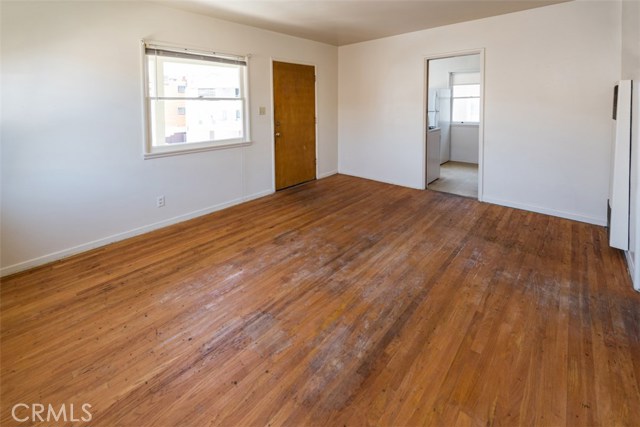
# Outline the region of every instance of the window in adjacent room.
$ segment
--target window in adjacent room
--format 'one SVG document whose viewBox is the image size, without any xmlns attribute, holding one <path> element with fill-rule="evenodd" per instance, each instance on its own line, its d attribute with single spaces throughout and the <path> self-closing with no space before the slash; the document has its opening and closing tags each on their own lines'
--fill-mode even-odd
<svg viewBox="0 0 640 427">
<path fill-rule="evenodd" d="M 147 141 L 145 147 L 145 155 L 151 157 L 181 152 L 224 147 L 248 143 L 248 105 L 246 85 L 247 77 L 247 58 L 243 56 L 223 55 L 215 53 L 166 46 L 144 42 L 145 61 L 147 126 Z"/>
<path fill-rule="evenodd" d="M 471 123 L 475 124 L 479 123 L 480 105 L 480 72 L 467 72 L 463 73 L 451 73 L 452 102 L 452 122 L 459 123 Z"/>
</svg>

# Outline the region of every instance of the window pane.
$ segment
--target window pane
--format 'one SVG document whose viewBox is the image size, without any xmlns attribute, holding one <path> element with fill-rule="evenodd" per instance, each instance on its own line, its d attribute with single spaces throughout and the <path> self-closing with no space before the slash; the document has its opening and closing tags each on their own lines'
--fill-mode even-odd
<svg viewBox="0 0 640 427">
<path fill-rule="evenodd" d="M 452 89 L 453 89 L 452 94 L 453 97 L 480 97 L 480 85 L 474 85 L 454 85 Z"/>
<path fill-rule="evenodd" d="M 241 68 L 235 65 L 219 64 L 204 61 L 170 58 L 158 58 L 158 62 L 162 64 L 163 86 L 158 88 L 158 96 L 162 97 L 219 98 L 241 98 Z"/>
<path fill-rule="evenodd" d="M 452 111 L 452 122 L 479 122 L 479 112 L 480 102 L 479 98 L 453 98 Z"/>
<path fill-rule="evenodd" d="M 153 145 L 156 146 L 213 141 L 218 141 L 244 138 L 244 126 L 243 121 L 244 109 L 243 100 L 155 100 L 152 103 L 152 129 L 156 131 L 153 135 Z"/>
<path fill-rule="evenodd" d="M 148 78 L 148 82 L 149 96 L 153 97 L 157 96 L 156 89 L 157 85 L 156 84 L 156 72 L 157 74 L 156 65 L 156 60 L 155 56 L 147 56 Z"/>
</svg>

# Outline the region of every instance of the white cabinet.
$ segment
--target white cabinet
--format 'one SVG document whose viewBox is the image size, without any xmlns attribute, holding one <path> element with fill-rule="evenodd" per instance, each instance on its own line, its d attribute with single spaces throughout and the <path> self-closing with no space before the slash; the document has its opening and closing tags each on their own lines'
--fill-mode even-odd
<svg viewBox="0 0 640 427">
<path fill-rule="evenodd" d="M 428 130 L 427 135 L 427 148 L 426 152 L 427 162 L 426 161 L 427 166 L 426 175 L 427 175 L 426 184 L 429 184 L 440 177 L 440 150 L 441 130 L 437 128 L 435 129 Z"/>
</svg>

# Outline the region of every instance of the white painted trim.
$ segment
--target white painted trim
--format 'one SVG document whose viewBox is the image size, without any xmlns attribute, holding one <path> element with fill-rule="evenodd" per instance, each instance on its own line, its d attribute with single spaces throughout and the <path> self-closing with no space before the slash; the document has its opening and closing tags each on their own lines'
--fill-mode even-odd
<svg viewBox="0 0 640 427">
<path fill-rule="evenodd" d="M 48 254 L 12 265 L 0 268 L 0 277 L 5 276 L 36 267 L 110 244 L 178 223 L 215 212 L 238 204 L 273 194 L 273 190 L 267 190 L 243 197 L 178 216 L 109 236 L 59 251 Z"/>
<path fill-rule="evenodd" d="M 276 174 L 275 167 L 275 129 L 274 98 L 274 87 L 273 82 L 274 78 L 273 69 L 273 63 L 275 59 L 271 56 L 269 63 L 269 71 L 268 69 L 269 77 L 270 99 L 270 106 L 271 110 L 270 115 L 271 139 L 270 139 L 272 175 L 271 173 L 271 189 L 274 193 L 276 191 L 275 174 Z"/>
<path fill-rule="evenodd" d="M 632 280 L 633 289 L 639 292 L 640 292 L 640 283 L 639 283 L 635 280 L 637 272 L 636 273 L 636 268 L 635 263 L 630 251 L 624 251 L 626 262 L 627 260 L 627 265 L 630 276 Z"/>
<path fill-rule="evenodd" d="M 148 99 L 149 93 L 149 88 L 147 83 L 148 79 L 148 63 L 146 59 L 146 51 L 145 40 L 140 40 L 140 53 L 141 77 L 140 81 L 142 82 L 141 88 L 142 114 L 142 135 L 143 139 L 142 150 L 142 155 L 145 159 L 145 155 L 151 151 L 151 137 L 152 133 L 151 128 L 151 122 Z"/>
<path fill-rule="evenodd" d="M 252 145 L 251 128 L 251 99 L 249 82 L 251 69 L 250 64 L 251 54 L 241 55 L 216 52 L 197 47 L 181 46 L 175 44 L 142 39 L 140 43 L 140 51 L 142 80 L 142 85 L 143 143 L 142 155 L 145 160 L 164 157 L 244 146 Z M 213 54 L 228 57 L 245 59 L 246 64 L 242 76 L 241 83 L 243 98 L 238 99 L 243 101 L 244 111 L 243 127 L 244 135 L 242 139 L 215 141 L 204 141 L 182 145 L 154 147 L 152 142 L 151 115 L 149 104 L 149 74 L 146 52 L 146 47 L 151 45 L 160 48 L 164 47 L 180 51 L 190 51 L 201 54 Z"/>
<path fill-rule="evenodd" d="M 194 145 L 193 147 L 176 148 L 176 149 L 169 151 L 161 151 L 146 153 L 143 156 L 145 160 L 150 159 L 166 157 L 201 152 L 243 147 L 251 145 L 253 141 L 245 141 L 241 142 L 237 142 L 224 144 L 215 144 L 199 146 Z"/>
<path fill-rule="evenodd" d="M 283 62 L 300 65 L 313 66 L 314 68 L 314 90 L 315 126 L 315 170 L 316 179 L 320 179 L 319 172 L 319 124 L 320 120 L 319 116 L 318 99 L 318 68 L 317 64 L 298 60 L 279 57 L 270 57 L 270 77 L 271 99 L 271 105 L 272 149 L 272 164 L 273 168 L 272 179 L 272 188 L 275 193 L 275 176 L 276 172 L 275 159 L 275 119 L 273 76 L 273 62 Z"/>
<path fill-rule="evenodd" d="M 337 169 L 336 170 L 332 170 L 327 172 L 319 173 L 317 175 L 317 179 L 322 179 L 339 173 Z"/>
<path fill-rule="evenodd" d="M 606 226 L 606 219 L 595 218 L 575 213 L 539 207 L 539 206 L 532 205 L 508 201 L 490 197 L 485 197 L 484 202 L 512 208 L 524 210 L 548 215 L 592 224 L 602 226 Z M 340 174 L 362 178 L 408 188 L 412 188 L 420 190 L 425 190 L 422 188 L 409 186 L 405 184 L 387 180 L 383 180 L 377 177 L 371 177 L 360 174 L 353 173 L 349 171 L 339 170 Z"/>
<path fill-rule="evenodd" d="M 473 49 L 444 53 L 439 53 L 423 55 L 423 60 L 425 72 L 423 95 L 424 99 L 423 104 L 423 148 L 422 161 L 423 165 L 422 170 L 422 189 L 428 188 L 426 181 L 426 144 L 427 122 L 428 82 L 428 61 L 438 59 L 472 55 L 478 54 L 480 59 L 480 95 L 481 99 L 480 106 L 480 122 L 474 125 L 479 126 L 478 137 L 478 147 L 479 151 L 478 160 L 478 201 L 486 201 L 484 194 L 484 125 L 485 116 L 484 114 L 485 94 L 485 48 L 477 48 Z"/>
<path fill-rule="evenodd" d="M 484 137 L 485 113 L 485 108 L 484 106 L 486 101 L 485 90 L 485 50 L 483 47 L 480 51 L 480 89 L 481 93 L 480 106 L 480 118 L 478 136 L 479 151 L 478 174 L 478 201 L 484 201 L 484 166 L 485 162 Z"/>
<path fill-rule="evenodd" d="M 366 179 L 374 181 L 398 186 L 402 187 L 415 189 L 420 190 L 425 190 L 424 186 L 422 188 L 414 186 L 410 186 L 404 183 L 400 183 L 395 181 L 387 180 L 380 179 L 379 177 L 373 177 L 344 170 L 340 169 L 338 173 L 349 176 Z"/>
<path fill-rule="evenodd" d="M 631 176 L 632 181 L 640 179 L 638 168 L 640 168 L 640 132 L 637 131 L 638 123 L 638 114 L 640 111 L 640 81 L 634 79 L 632 82 L 633 89 L 632 96 L 633 103 L 631 108 L 632 112 L 631 147 L 632 153 Z M 635 202 L 635 234 L 632 239 L 634 244 L 632 249 L 634 258 L 630 264 L 630 270 L 632 277 L 632 283 L 635 290 L 640 292 L 640 217 L 640 191 L 638 188 L 639 183 L 636 181 L 636 185 L 631 187 L 635 192 L 636 199 Z M 626 256 L 631 256 L 630 250 Z"/>
<path fill-rule="evenodd" d="M 514 208 L 563 218 L 601 226 L 606 226 L 606 218 L 596 218 L 576 213 L 540 207 L 539 206 L 516 202 L 509 201 L 485 196 L 483 201 L 489 203 Z"/>
<path fill-rule="evenodd" d="M 628 264 L 631 275 L 633 288 L 640 293 L 640 265 L 638 265 L 636 261 L 639 256 L 638 247 L 640 245 L 636 245 L 635 260 L 634 260 L 629 251 L 625 252 L 627 255 L 628 259 L 632 259 Z"/>
<path fill-rule="evenodd" d="M 421 180 L 419 189 L 426 190 L 428 187 L 427 182 L 427 139 L 429 123 L 428 122 L 428 107 L 429 75 L 429 58 L 423 58 L 424 70 L 423 80 L 424 84 L 424 89 L 422 92 L 423 100 L 422 131 L 421 157 L 422 161 Z"/>
<path fill-rule="evenodd" d="M 636 291 L 640 292 L 640 268 L 635 268 L 635 262 L 632 277 L 632 282 L 633 286 Z"/>
</svg>

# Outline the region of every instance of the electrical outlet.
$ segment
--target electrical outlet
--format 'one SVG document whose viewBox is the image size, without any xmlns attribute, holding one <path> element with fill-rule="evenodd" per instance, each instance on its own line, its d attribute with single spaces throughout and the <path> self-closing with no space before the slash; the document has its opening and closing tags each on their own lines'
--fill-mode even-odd
<svg viewBox="0 0 640 427">
<path fill-rule="evenodd" d="M 166 206 L 165 205 L 165 197 L 163 194 L 162 196 L 158 196 L 157 199 L 156 204 L 158 208 Z"/>
</svg>

